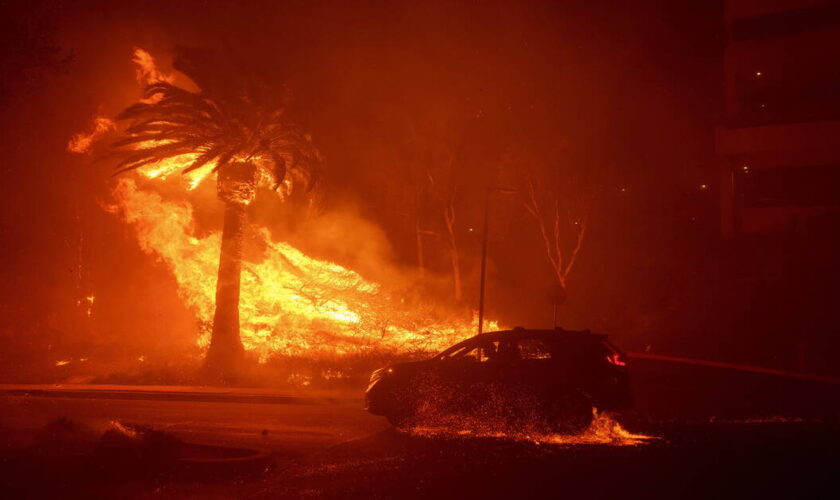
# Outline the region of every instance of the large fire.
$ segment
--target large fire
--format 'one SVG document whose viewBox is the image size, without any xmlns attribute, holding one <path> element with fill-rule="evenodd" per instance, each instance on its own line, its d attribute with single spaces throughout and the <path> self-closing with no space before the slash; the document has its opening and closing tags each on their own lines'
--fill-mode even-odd
<svg viewBox="0 0 840 500">
<path fill-rule="evenodd" d="M 432 321 L 426 312 L 409 310 L 401 306 L 398 294 L 364 278 L 354 271 L 331 262 L 312 258 L 287 243 L 275 241 L 267 227 L 251 227 L 249 232 L 263 250 L 260 261 L 243 262 L 240 311 L 241 336 L 245 349 L 256 354 L 263 362 L 274 354 L 302 355 L 344 354 L 375 349 L 394 351 L 423 351 L 438 350 L 472 334 L 476 328 L 475 320 Z M 154 255 L 167 265 L 176 278 L 180 296 L 195 314 L 199 323 L 198 345 L 208 347 L 212 323 L 221 234 L 217 231 L 202 236 L 196 231 L 192 207 L 188 201 L 165 200 L 158 189 L 168 183 L 183 182 L 186 190 L 196 189 L 213 171 L 213 162 L 182 177 L 179 173 L 195 159 L 196 154 L 186 154 L 142 167 L 134 173 L 118 178 L 113 192 L 115 203 L 110 209 L 135 229 L 139 244 L 145 252 Z M 158 70 L 148 52 L 136 49 L 134 60 L 138 65 L 137 80 L 143 84 L 172 80 L 172 76 Z M 70 151 L 83 152 L 113 124 L 101 117 L 92 133 L 76 136 L 69 147 Z M 292 187 L 288 184 L 278 191 L 281 196 Z M 139 148 L 149 148 L 155 144 L 140 143 Z M 490 321 L 489 328 L 499 327 Z"/>
<path fill-rule="evenodd" d="M 475 328 L 470 322 L 434 324 L 425 319 L 426 315 L 401 308 L 397 297 L 378 284 L 366 280 L 357 273 L 334 263 L 311 258 L 287 243 L 273 241 L 268 228 L 251 228 L 264 250 L 261 262 L 243 262 L 240 314 L 242 342 L 247 350 L 256 352 L 263 361 L 274 353 L 293 354 L 313 354 L 324 352 L 343 354 L 373 348 L 393 350 L 437 350 L 469 335 Z M 201 237 L 196 235 L 192 207 L 186 202 L 165 201 L 156 191 L 139 189 L 134 178 L 118 179 L 114 192 L 116 204 L 112 210 L 134 227 L 141 249 L 161 259 L 172 271 L 178 283 L 180 296 L 195 313 L 201 325 L 200 345 L 207 346 L 214 307 L 215 285 L 221 235 L 217 231 Z"/>
</svg>

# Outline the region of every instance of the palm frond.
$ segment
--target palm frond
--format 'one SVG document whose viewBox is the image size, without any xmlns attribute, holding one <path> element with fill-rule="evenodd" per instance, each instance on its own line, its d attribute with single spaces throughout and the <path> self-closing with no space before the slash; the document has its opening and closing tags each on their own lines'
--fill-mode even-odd
<svg viewBox="0 0 840 500">
<path fill-rule="evenodd" d="M 218 144 L 211 147 L 199 155 L 197 159 L 182 171 L 183 175 L 202 167 L 217 157 L 225 150 L 225 144 Z"/>
<path fill-rule="evenodd" d="M 272 165 L 271 174 L 274 181 L 273 189 L 276 191 L 285 180 L 287 168 L 285 159 L 278 152 L 271 152 Z"/>
<path fill-rule="evenodd" d="M 149 157 L 142 160 L 133 162 L 126 166 L 118 166 L 116 171 L 111 175 L 113 177 L 129 171 L 135 170 L 143 166 L 156 163 L 162 160 L 159 158 Z"/>
<path fill-rule="evenodd" d="M 130 170 L 141 166 L 135 164 L 138 162 L 143 162 L 148 159 L 154 159 L 154 161 L 159 161 L 168 158 L 194 152 L 194 150 L 201 145 L 185 141 L 178 142 L 147 148 L 135 150 L 131 153 L 126 155 L 124 159 L 118 163 L 117 169 L 127 168 Z"/>
<path fill-rule="evenodd" d="M 226 168 L 234 158 L 259 159 L 273 178 L 276 190 L 291 170 L 297 178 L 307 180 L 311 190 L 318 177 L 318 164 L 320 157 L 308 137 L 286 117 L 284 98 L 273 89 L 258 85 L 247 85 L 235 91 L 192 92 L 167 82 L 157 82 L 146 87 L 144 94 L 146 100 L 126 108 L 117 118 L 129 123 L 124 136 L 112 144 L 113 153 L 122 157 L 115 168 L 118 174 L 173 157 L 191 153 L 198 155 L 182 172 L 189 173 L 214 161 L 213 173 Z"/>
<path fill-rule="evenodd" d="M 138 134 L 129 136 L 112 143 L 112 147 L 117 148 L 138 143 L 144 143 L 150 141 L 166 141 L 170 142 L 196 139 L 198 139 L 202 136 L 178 129 L 172 129 L 160 133 L 142 134 Z"/>
<path fill-rule="evenodd" d="M 116 118 L 118 120 L 129 120 L 137 118 L 144 114 L 149 113 L 152 108 L 152 104 L 143 102 L 141 102 L 130 106 L 117 115 Z"/>
</svg>

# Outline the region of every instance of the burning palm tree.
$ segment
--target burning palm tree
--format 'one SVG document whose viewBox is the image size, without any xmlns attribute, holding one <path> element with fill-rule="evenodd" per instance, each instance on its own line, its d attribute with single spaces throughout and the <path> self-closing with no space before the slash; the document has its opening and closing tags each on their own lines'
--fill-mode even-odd
<svg viewBox="0 0 840 500">
<path fill-rule="evenodd" d="M 214 374 L 229 375 L 242 357 L 243 347 L 240 338 L 239 305 L 242 251 L 246 218 L 246 207 L 255 197 L 257 185 L 264 181 L 275 189 L 289 185 L 292 180 L 303 181 L 311 188 L 319 155 L 309 137 L 287 119 L 285 98 L 263 85 L 244 85 L 234 91 L 226 90 L 224 86 L 192 92 L 165 81 L 155 81 L 146 86 L 143 100 L 125 109 L 117 118 L 129 122 L 124 138 L 113 144 L 121 159 L 116 169 L 118 174 L 186 155 L 193 155 L 183 174 L 206 168 L 217 174 L 217 194 L 225 209 L 211 341 L 207 357 L 207 366 Z M 203 80 L 193 78 L 200 86 Z"/>
</svg>

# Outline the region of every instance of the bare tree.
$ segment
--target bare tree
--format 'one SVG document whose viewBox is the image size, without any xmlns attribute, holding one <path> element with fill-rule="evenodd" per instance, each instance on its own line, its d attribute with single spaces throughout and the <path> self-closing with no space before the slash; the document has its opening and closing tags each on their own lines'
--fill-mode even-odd
<svg viewBox="0 0 840 500">
<path fill-rule="evenodd" d="M 422 227 L 420 215 L 428 211 L 436 214 L 434 218 L 442 224 L 452 272 L 454 297 L 457 302 L 463 301 L 463 283 L 460 246 L 458 240 L 457 219 L 460 184 L 458 164 L 455 145 L 458 138 L 452 128 L 451 119 L 446 113 L 426 110 L 429 114 L 414 121 L 411 125 L 411 133 L 413 146 L 416 151 L 413 168 L 415 175 L 415 209 L 417 213 L 416 235 L 417 239 L 418 257 L 421 267 L 423 262 L 424 236 L 439 234 L 435 231 Z M 432 227 L 438 224 L 433 222 Z"/>
<path fill-rule="evenodd" d="M 421 165 L 413 164 L 409 164 L 409 174 L 410 206 L 411 208 L 409 216 L 413 219 L 413 227 L 416 249 L 417 266 L 419 275 L 421 280 L 424 278 L 426 269 L 426 240 L 430 237 L 438 237 L 439 233 L 431 229 L 431 225 L 425 216 L 429 207 L 428 194 L 428 190 L 425 173 Z"/>
<path fill-rule="evenodd" d="M 458 192 L 458 185 L 452 180 L 453 168 L 453 159 L 451 154 L 448 159 L 436 169 L 431 166 L 427 167 L 426 171 L 429 189 L 436 201 L 437 208 L 441 213 L 447 238 L 446 238 L 453 278 L 453 288 L 455 300 L 460 303 L 463 299 L 463 290 L 461 260 L 456 230 L 456 203 Z M 440 176 L 448 177 L 448 182 L 442 183 Z"/>
<path fill-rule="evenodd" d="M 546 258 L 552 269 L 555 287 L 553 295 L 554 309 L 554 320 L 556 325 L 558 307 L 566 301 L 569 277 L 577 262 L 578 257 L 586 239 L 593 199 L 592 190 L 582 181 L 580 176 L 568 170 L 544 163 L 539 159 L 526 154 L 521 154 L 515 159 L 507 158 L 504 163 L 513 168 L 507 173 L 514 175 L 513 183 L 517 186 L 522 204 L 537 225 Z"/>
</svg>

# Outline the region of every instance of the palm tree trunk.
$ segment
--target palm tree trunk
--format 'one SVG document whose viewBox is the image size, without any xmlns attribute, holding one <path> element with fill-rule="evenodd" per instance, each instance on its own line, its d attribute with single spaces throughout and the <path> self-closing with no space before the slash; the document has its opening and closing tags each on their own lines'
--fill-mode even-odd
<svg viewBox="0 0 840 500">
<path fill-rule="evenodd" d="M 216 306 L 211 339 L 207 357 L 207 365 L 220 374 L 231 374 L 242 359 L 244 351 L 240 338 L 239 308 L 242 253 L 246 215 L 244 204 L 226 201 L 216 293 Z"/>
</svg>

